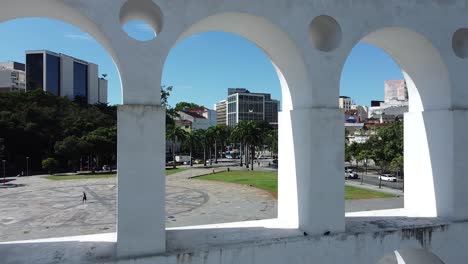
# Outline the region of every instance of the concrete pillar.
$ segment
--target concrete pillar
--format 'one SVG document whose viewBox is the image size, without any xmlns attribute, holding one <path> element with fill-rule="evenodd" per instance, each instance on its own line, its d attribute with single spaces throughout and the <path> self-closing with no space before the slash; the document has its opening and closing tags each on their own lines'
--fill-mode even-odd
<svg viewBox="0 0 468 264">
<path fill-rule="evenodd" d="M 453 140 L 454 144 L 453 165 L 454 187 L 453 194 L 454 195 L 453 199 L 454 205 L 452 211 L 452 217 L 458 219 L 468 219 L 468 153 L 468 110 L 453 110 Z"/>
<path fill-rule="evenodd" d="M 117 251 L 117 257 L 125 257 L 147 255 L 165 252 L 165 149 L 165 107 L 153 105 L 123 105 L 118 108 L 118 188 Z"/>
<path fill-rule="evenodd" d="M 343 232 L 345 227 L 344 216 L 344 137 L 343 114 L 339 109 L 317 108 L 309 108 L 289 111 L 280 113 L 279 120 L 279 193 L 278 216 L 279 220 L 291 224 L 310 234 L 322 234 L 327 231 L 334 232 Z"/>
<path fill-rule="evenodd" d="M 468 140 L 468 136 L 460 133 L 456 128 L 461 126 L 468 128 L 465 120 L 465 124 L 454 124 L 454 118 L 460 120 L 467 117 L 450 110 L 439 110 L 426 112 L 411 112 L 405 114 L 404 131 L 405 193 L 405 207 L 408 211 L 409 216 L 428 217 L 453 217 L 460 214 L 467 214 L 465 205 L 465 212 L 457 212 L 458 199 L 466 197 L 465 192 L 456 192 L 455 188 L 459 184 L 458 181 L 465 179 L 466 171 L 457 171 L 453 168 L 464 169 L 468 167 L 459 160 L 454 160 L 454 150 L 459 149 L 464 156 L 468 154 L 464 146 Z M 468 132 L 466 128 L 463 132 Z"/>
</svg>

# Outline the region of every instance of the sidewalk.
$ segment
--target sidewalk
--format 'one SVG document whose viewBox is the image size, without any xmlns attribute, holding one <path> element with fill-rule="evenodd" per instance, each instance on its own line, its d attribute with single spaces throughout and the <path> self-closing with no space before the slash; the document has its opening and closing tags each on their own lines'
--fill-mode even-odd
<svg viewBox="0 0 468 264">
<path fill-rule="evenodd" d="M 360 182 L 347 181 L 344 183 L 348 186 L 351 186 L 361 188 L 379 192 L 382 192 L 390 194 L 395 195 L 402 197 L 404 196 L 404 193 L 400 190 L 390 188 L 382 186 L 382 188 L 377 187 L 379 186 L 372 185 L 365 183 L 361 184 Z"/>
</svg>

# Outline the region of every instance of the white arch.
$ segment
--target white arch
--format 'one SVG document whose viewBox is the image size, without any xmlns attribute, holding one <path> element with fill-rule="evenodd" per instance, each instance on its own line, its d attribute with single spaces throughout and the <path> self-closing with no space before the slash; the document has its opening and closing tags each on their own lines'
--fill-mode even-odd
<svg viewBox="0 0 468 264">
<path fill-rule="evenodd" d="M 453 194 L 452 164 L 453 150 L 451 145 L 453 124 L 451 120 L 452 98 L 452 88 L 448 68 L 438 51 L 426 37 L 419 33 L 406 28 L 396 27 L 386 27 L 367 34 L 361 41 L 377 46 L 387 52 L 400 66 L 407 84 L 409 97 L 409 113 L 405 114 L 404 136 L 405 190 L 404 203 L 407 215 L 431 217 L 452 215 L 454 206 Z"/>
<path fill-rule="evenodd" d="M 448 69 L 438 51 L 426 37 L 419 33 L 405 28 L 395 27 L 390 27 L 377 30 L 364 37 L 362 41 L 378 47 L 385 51 L 398 63 L 402 70 L 408 87 L 409 103 L 410 112 L 418 112 L 436 110 L 451 109 L 451 84 Z"/>
<path fill-rule="evenodd" d="M 277 72 L 281 85 L 283 102 L 282 103 L 282 110 L 286 111 L 294 109 L 295 96 L 299 96 L 299 90 L 309 87 L 309 79 L 304 61 L 299 50 L 287 34 L 265 18 L 245 13 L 233 12 L 212 15 L 197 22 L 192 25 L 184 32 L 179 37 L 175 45 L 188 37 L 199 33 L 211 31 L 220 31 L 232 33 L 239 35 L 251 41 L 257 45 L 265 52 L 272 62 Z"/>
</svg>

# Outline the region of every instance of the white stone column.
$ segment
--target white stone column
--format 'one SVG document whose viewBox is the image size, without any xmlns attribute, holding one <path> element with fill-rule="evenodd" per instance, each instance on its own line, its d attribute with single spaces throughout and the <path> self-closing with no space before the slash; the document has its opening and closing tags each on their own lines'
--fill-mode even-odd
<svg viewBox="0 0 468 264">
<path fill-rule="evenodd" d="M 153 105 L 123 105 L 118 108 L 118 194 L 117 199 L 118 203 L 117 232 L 117 257 L 123 257 L 147 255 L 165 252 L 165 246 L 165 113 L 165 107 Z"/>
<path fill-rule="evenodd" d="M 467 212 L 457 212 L 457 199 L 467 195 L 456 192 L 455 188 L 466 173 L 466 171 L 454 171 L 454 164 L 458 163 L 456 167 L 464 169 L 467 165 L 454 160 L 454 148 L 461 150 L 458 154 L 467 155 L 466 146 L 468 142 L 468 136 L 460 134 L 457 127 L 468 127 L 465 120 L 465 124 L 455 124 L 454 130 L 454 116 L 460 122 L 464 117 L 449 110 L 439 110 L 435 111 L 406 113 L 404 121 L 404 147 L 405 195 L 404 202 L 409 216 L 428 217 L 453 217 L 458 214 L 467 214 Z"/>
<path fill-rule="evenodd" d="M 454 205 L 452 215 L 453 218 L 460 219 L 468 219 L 468 110 L 464 109 L 465 110 L 457 110 L 453 111 L 454 135 L 453 139 L 454 141 L 453 171 L 454 179 Z"/>
<path fill-rule="evenodd" d="M 278 193 L 279 197 L 278 212 L 279 221 L 284 221 L 310 234 L 322 234 L 328 231 L 333 232 L 343 232 L 345 227 L 344 204 L 344 120 L 342 112 L 338 109 L 318 108 L 311 108 L 280 112 L 279 127 L 279 180 Z"/>
</svg>

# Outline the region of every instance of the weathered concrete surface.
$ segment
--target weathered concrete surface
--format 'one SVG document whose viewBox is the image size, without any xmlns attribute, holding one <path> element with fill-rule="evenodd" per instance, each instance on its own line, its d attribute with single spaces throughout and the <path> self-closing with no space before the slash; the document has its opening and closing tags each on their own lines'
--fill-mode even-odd
<svg viewBox="0 0 468 264">
<path fill-rule="evenodd" d="M 465 241 L 467 234 L 468 222 L 455 222 L 448 220 L 433 218 L 413 218 L 389 216 L 405 213 L 396 211 L 373 211 L 366 214 L 360 213 L 349 214 L 346 220 L 346 232 L 319 236 L 305 236 L 301 231 L 294 229 L 286 229 L 283 224 L 268 220 L 207 226 L 190 227 L 167 231 L 168 243 L 167 254 L 135 259 L 122 259 L 118 261 L 114 258 L 116 235 L 106 234 L 20 242 L 0 244 L 0 253 L 3 263 L 81 263 L 160 263 L 171 264 L 194 263 L 206 264 L 239 263 L 309 263 L 311 259 L 320 259 L 320 263 L 330 264 L 341 263 L 376 263 L 383 257 L 393 253 L 395 249 L 423 248 L 437 255 L 445 263 L 464 263 L 458 260 L 468 258 Z"/>
</svg>

